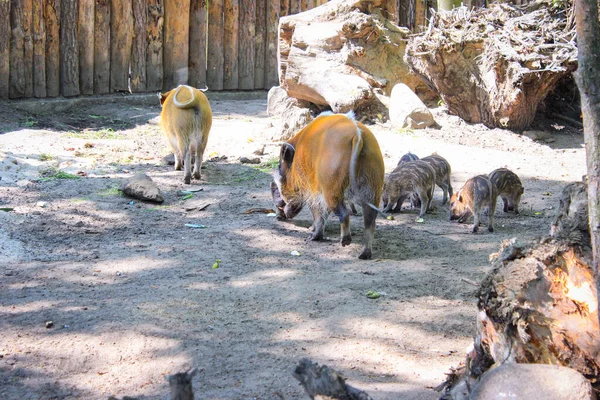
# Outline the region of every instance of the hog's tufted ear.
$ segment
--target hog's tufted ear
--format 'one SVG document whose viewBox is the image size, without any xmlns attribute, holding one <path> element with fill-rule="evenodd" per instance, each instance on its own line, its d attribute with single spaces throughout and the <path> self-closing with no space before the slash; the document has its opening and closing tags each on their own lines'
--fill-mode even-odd
<svg viewBox="0 0 600 400">
<path fill-rule="evenodd" d="M 281 148 L 279 165 L 280 163 L 280 172 L 283 172 L 287 170 L 291 167 L 294 158 L 295 152 L 295 148 L 291 144 L 287 143 L 283 143 Z"/>
</svg>

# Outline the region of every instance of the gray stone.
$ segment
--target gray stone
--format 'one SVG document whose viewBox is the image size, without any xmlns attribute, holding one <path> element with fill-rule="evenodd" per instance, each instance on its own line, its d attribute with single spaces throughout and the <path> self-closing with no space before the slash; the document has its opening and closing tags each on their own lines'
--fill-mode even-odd
<svg viewBox="0 0 600 400">
<path fill-rule="evenodd" d="M 279 86 L 275 86 L 270 89 L 268 93 L 267 106 L 267 112 L 269 116 L 280 116 L 294 108 L 309 108 L 310 104 L 308 101 L 299 100 L 288 95 L 287 91 Z"/>
<path fill-rule="evenodd" d="M 164 200 L 162 193 L 154 181 L 149 176 L 142 172 L 140 172 L 125 182 L 120 189 L 124 194 L 132 198 L 151 202 L 162 203 Z"/>
<path fill-rule="evenodd" d="M 528 400 L 589 400 L 596 399 L 589 381 L 576 370 L 558 365 L 506 363 L 498 367 L 492 369 L 485 373 L 480 381 L 475 387 L 469 398 L 471 400 L 519 399 Z"/>
<path fill-rule="evenodd" d="M 411 89 L 406 84 L 396 84 L 392 90 L 390 98 L 389 115 L 391 124 L 396 128 L 403 128 L 422 129 L 436 124 L 433 116 L 427 107 Z"/>
<path fill-rule="evenodd" d="M 261 163 L 261 159 L 258 157 L 250 158 L 246 157 L 242 157 L 238 160 L 243 164 L 259 164 Z"/>
</svg>

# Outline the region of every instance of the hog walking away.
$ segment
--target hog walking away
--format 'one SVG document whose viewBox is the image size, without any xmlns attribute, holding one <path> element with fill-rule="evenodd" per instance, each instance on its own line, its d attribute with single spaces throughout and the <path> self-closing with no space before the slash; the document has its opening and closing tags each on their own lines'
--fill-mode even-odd
<svg viewBox="0 0 600 400">
<path fill-rule="evenodd" d="M 460 223 L 464 223 L 472 214 L 474 217 L 473 233 L 477 233 L 479 226 L 481 213 L 486 207 L 488 210 L 488 232 L 494 232 L 494 216 L 497 198 L 497 189 L 487 176 L 483 175 L 478 175 L 468 180 L 462 188 L 450 198 L 450 220 L 456 220 Z"/>
<path fill-rule="evenodd" d="M 491 172 L 488 176 L 491 182 L 496 186 L 498 195 L 502 198 L 503 204 L 503 211 L 506 213 L 513 210 L 517 215 L 519 213 L 518 209 L 521 197 L 524 191 L 521 181 L 515 173 L 506 168 L 498 168 Z"/>
<path fill-rule="evenodd" d="M 201 176 L 201 166 L 204 152 L 212 123 L 212 111 L 208 99 L 201 90 L 185 85 L 181 85 L 176 88 L 159 96 L 162 107 L 161 118 L 161 124 L 175 156 L 175 170 L 184 169 L 184 183 L 189 184 L 192 178 L 199 180 Z M 192 158 L 195 158 L 193 175 L 191 170 Z"/>
<path fill-rule="evenodd" d="M 382 195 L 384 212 L 395 211 L 400 211 L 404 200 L 414 193 L 418 196 L 420 207 L 420 212 L 419 216 L 421 219 L 430 207 L 433 195 L 435 184 L 435 172 L 430 164 L 421 160 L 416 160 L 403 163 L 398 166 L 393 172 L 386 176 Z"/>
<path fill-rule="evenodd" d="M 453 193 L 453 189 L 451 185 L 451 167 L 447 160 L 438 154 L 435 153 L 431 155 L 420 159 L 430 164 L 433 168 L 435 172 L 436 185 L 440 187 L 443 191 L 443 196 L 442 205 L 446 203 L 449 197 L 452 197 Z"/>
<path fill-rule="evenodd" d="M 351 243 L 349 220 L 349 213 L 345 203 L 350 202 L 362 206 L 364 226 L 363 247 L 359 259 L 370 259 L 372 255 L 372 244 L 378 210 L 384 178 L 384 167 L 383 158 L 377 140 L 368 128 L 354 119 L 353 115 L 329 114 L 318 117 L 287 142 L 282 145 L 278 170 L 274 172 L 274 180 L 278 190 L 271 190 L 277 207 L 286 218 L 290 219 L 296 216 L 305 204 L 309 207 L 314 218 L 313 232 L 308 239 L 317 241 L 323 239 L 325 223 L 331 211 L 339 218 L 341 226 L 341 245 L 345 246 Z"/>
</svg>

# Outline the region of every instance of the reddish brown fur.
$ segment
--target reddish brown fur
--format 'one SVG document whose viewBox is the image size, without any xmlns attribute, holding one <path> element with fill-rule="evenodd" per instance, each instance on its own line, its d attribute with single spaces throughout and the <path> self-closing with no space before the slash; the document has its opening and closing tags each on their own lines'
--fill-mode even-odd
<svg viewBox="0 0 600 400">
<path fill-rule="evenodd" d="M 524 189 L 518 176 L 513 172 L 505 168 L 500 168 L 490 172 L 489 177 L 490 181 L 496 186 L 498 194 L 502 199 L 503 203 L 503 211 L 506 212 L 513 211 L 518 214 L 518 209 L 521 197 L 524 191 Z"/>
<path fill-rule="evenodd" d="M 161 119 L 161 124 L 175 156 L 175 169 L 180 170 L 184 167 L 184 183 L 190 184 L 192 175 L 191 167 L 193 154 L 195 161 L 193 177 L 199 180 L 201 176 L 200 170 L 203 156 L 212 123 L 212 111 L 208 100 L 201 90 L 182 85 L 177 88 L 161 95 L 160 101 L 162 106 Z"/>
<path fill-rule="evenodd" d="M 309 239 L 322 240 L 325 222 L 329 213 L 334 212 L 341 221 L 341 244 L 346 245 L 351 242 L 348 211 L 345 205 L 346 199 L 362 207 L 365 227 L 364 246 L 359 258 L 366 259 L 371 258 L 371 247 L 377 212 L 373 207 L 379 204 L 383 185 L 384 171 L 383 158 L 377 141 L 368 128 L 345 115 L 336 114 L 320 116 L 308 125 L 281 147 L 279 174 L 276 181 L 285 204 L 284 213 L 287 218 L 293 218 L 300 210 L 303 204 L 308 204 L 314 217 L 314 232 Z"/>
<path fill-rule="evenodd" d="M 480 215 L 483 210 L 487 207 L 489 216 L 488 231 L 494 232 L 494 216 L 497 198 L 497 190 L 487 176 L 479 175 L 468 180 L 462 188 L 450 198 L 450 212 L 451 210 L 450 220 L 458 220 L 459 223 L 464 223 L 472 215 L 474 215 L 474 219 L 473 234 L 478 231 Z"/>
</svg>

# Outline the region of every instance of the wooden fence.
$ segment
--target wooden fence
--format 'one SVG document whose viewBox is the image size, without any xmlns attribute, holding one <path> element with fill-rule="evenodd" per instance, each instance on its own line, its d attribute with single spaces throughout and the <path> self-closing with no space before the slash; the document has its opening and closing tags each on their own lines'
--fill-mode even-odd
<svg viewBox="0 0 600 400">
<path fill-rule="evenodd" d="M 239 90 L 266 89 L 278 84 L 277 65 L 277 33 L 279 17 L 304 11 L 326 2 L 321 0 L 0 0 L 0 99 L 89 95 L 123 91 L 140 92 L 166 90 L 184 82 L 201 88 L 206 85 L 212 90 Z"/>
<path fill-rule="evenodd" d="M 267 89 L 278 84 L 277 47 L 278 17 L 297 13 L 323 4 L 328 0 L 0 0 L 0 99 L 89 95 L 119 92 L 140 92 L 168 90 L 183 82 L 198 87 L 208 86 L 210 90 L 240 90 Z M 424 24 L 430 0 L 388 0 L 382 2 L 390 20 L 412 29 Z"/>
</svg>

